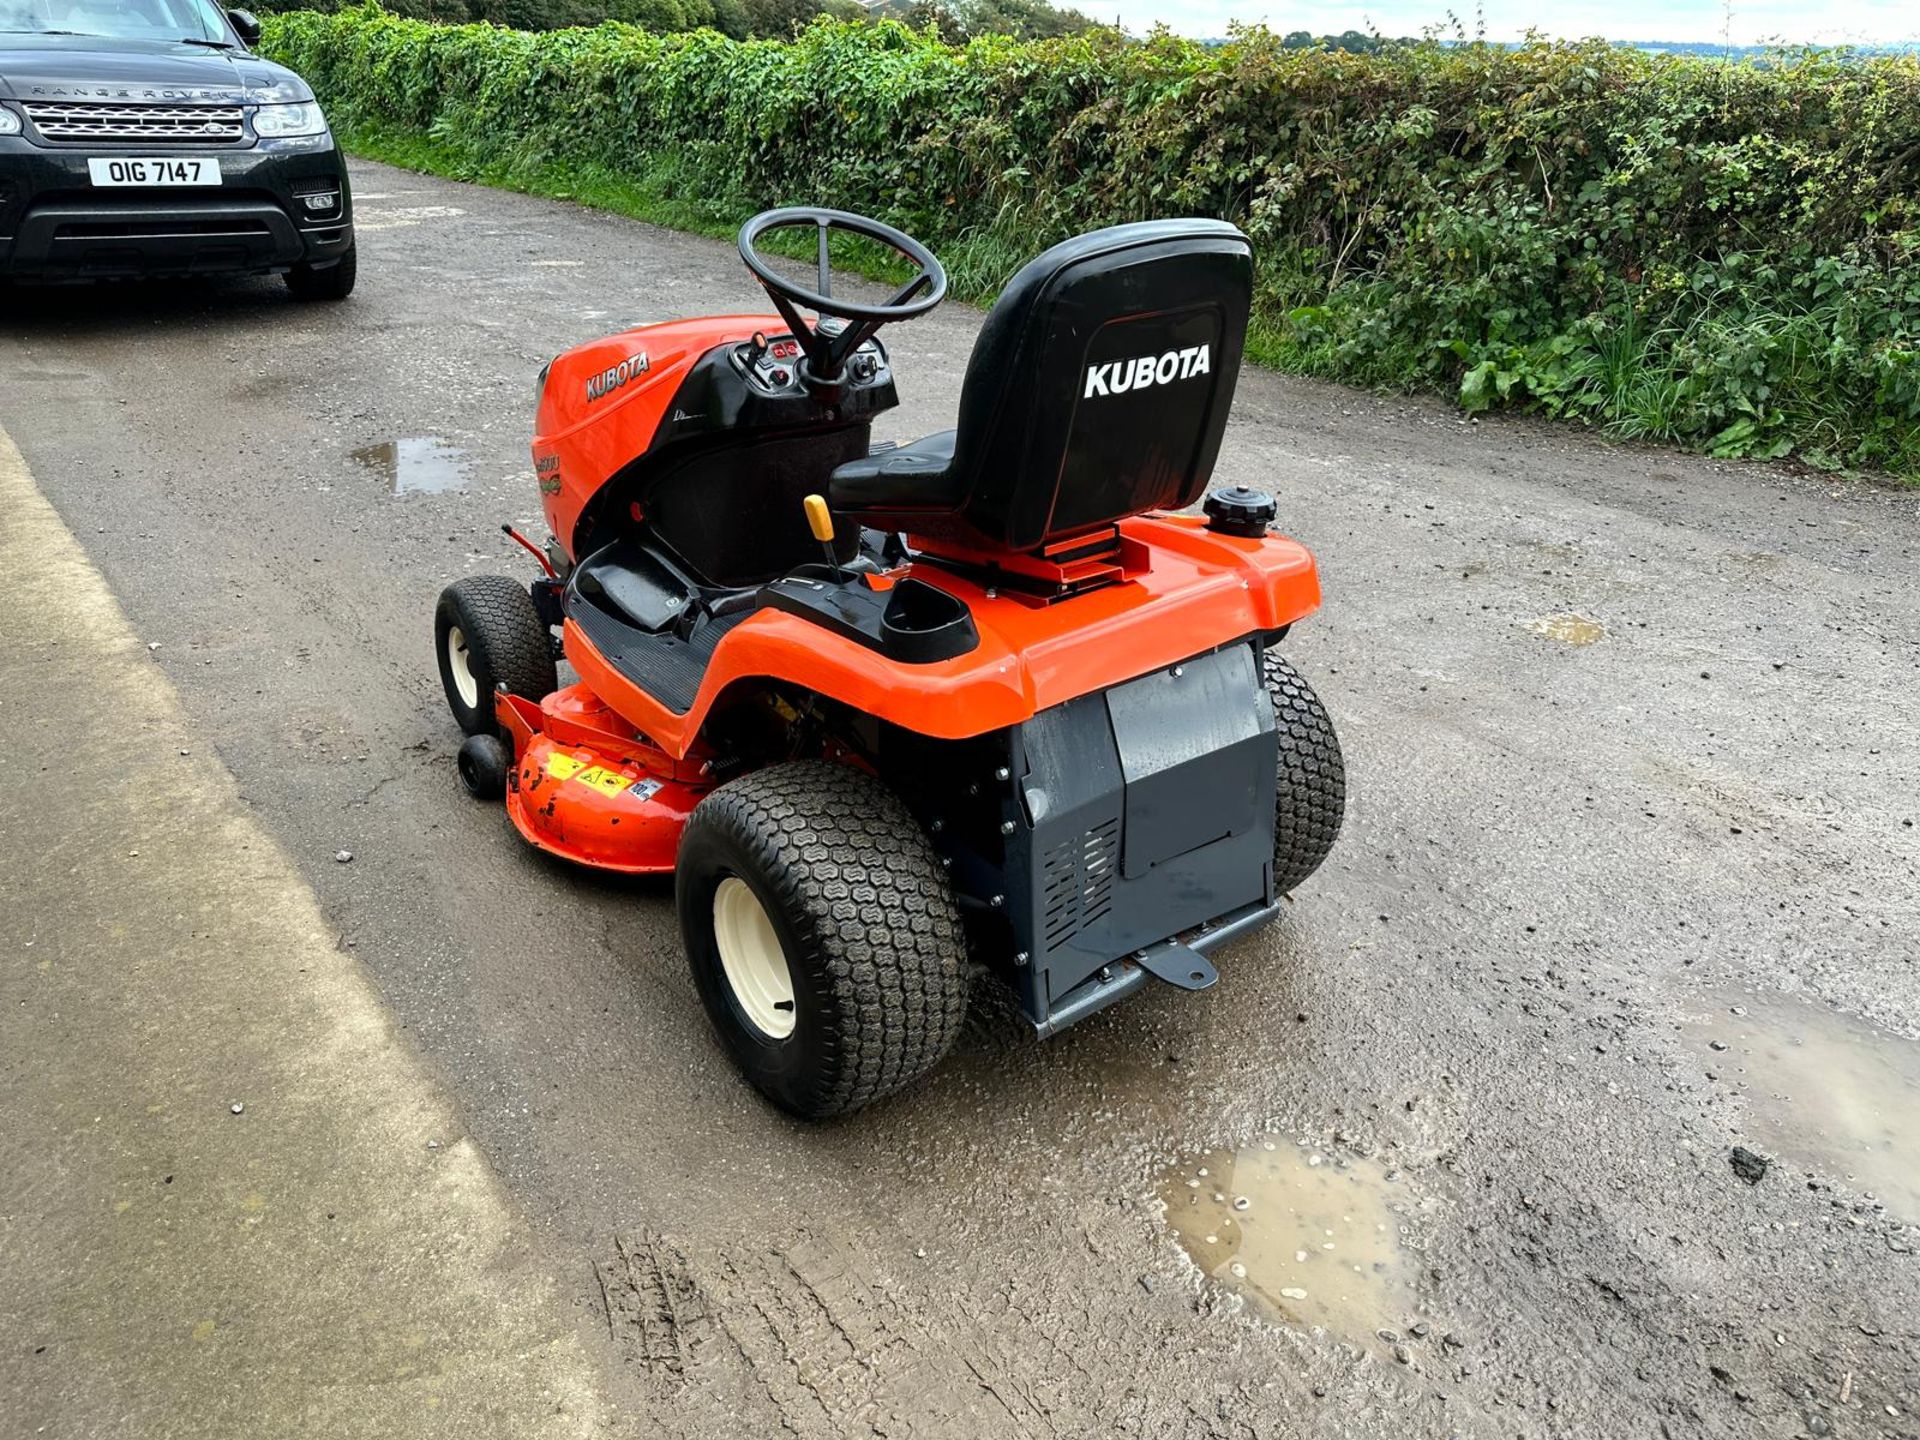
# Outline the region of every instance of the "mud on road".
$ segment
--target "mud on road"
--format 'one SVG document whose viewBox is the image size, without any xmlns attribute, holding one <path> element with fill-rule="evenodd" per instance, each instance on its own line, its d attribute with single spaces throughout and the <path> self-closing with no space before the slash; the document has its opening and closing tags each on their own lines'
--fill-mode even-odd
<svg viewBox="0 0 1920 1440">
<path fill-rule="evenodd" d="M 667 887 L 574 874 L 541 860 L 459 790 L 428 640 L 434 595 L 460 574 L 525 568 L 497 526 L 539 521 L 525 445 L 534 370 L 557 349 L 628 323 L 759 306 L 731 248 L 572 208 L 360 166 L 364 266 L 351 303 L 302 309 L 272 283 L 11 296 L 0 326 L 0 416 L 265 825 L 302 867 L 341 943 L 368 967 L 536 1229 L 635 1435 L 1864 1435 L 1920 1434 L 1920 1104 L 1920 496 L 1622 447 L 1531 423 L 1468 424 L 1444 407 L 1248 373 L 1218 477 L 1277 491 L 1284 525 L 1320 555 L 1327 605 L 1288 645 L 1341 726 L 1353 798 L 1341 844 L 1275 926 L 1218 954 L 1222 983 L 1200 996 L 1151 991 L 1043 1046 L 983 1007 L 950 1063 L 921 1088 L 845 1123 L 805 1129 L 771 1112 L 737 1081 L 709 1034 L 679 950 Z M 904 402 L 879 433 L 905 439 L 949 424 L 978 314 L 954 305 L 888 334 Z M 1770 1162 L 1751 1184 L 1732 1164 L 1736 1145 Z"/>
</svg>

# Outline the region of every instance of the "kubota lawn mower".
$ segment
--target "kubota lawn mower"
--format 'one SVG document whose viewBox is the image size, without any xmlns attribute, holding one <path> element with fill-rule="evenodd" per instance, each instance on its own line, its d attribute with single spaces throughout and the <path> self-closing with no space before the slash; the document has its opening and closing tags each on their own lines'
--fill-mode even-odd
<svg viewBox="0 0 1920 1440">
<path fill-rule="evenodd" d="M 854 1110 L 906 1084 L 940 1060 L 960 1027 L 976 977 L 1004 981 L 1035 1028 L 1048 1035 L 1158 980 L 1192 991 L 1214 983 L 1216 947 L 1264 923 L 1330 851 L 1344 812 L 1343 760 L 1326 710 L 1274 646 L 1320 603 L 1315 563 L 1306 548 L 1271 531 L 1273 498 L 1241 487 L 1202 495 L 1219 449 L 1241 360 L 1252 285 L 1250 245 L 1232 225 L 1195 219 L 1119 225 L 1058 244 L 1015 274 L 979 332 L 959 399 L 958 428 L 900 447 L 870 445 L 871 418 L 898 402 L 881 326 L 927 314 L 946 294 L 945 272 L 927 248 L 890 226 L 830 209 L 762 213 L 741 230 L 739 252 L 778 312 L 647 325 L 569 350 L 543 371 L 532 455 L 551 537 L 541 580 L 470 576 L 443 592 L 435 621 L 440 674 L 465 740 L 458 770 L 475 795 L 504 798 L 512 823 L 533 846 L 589 867 L 675 874 L 679 920 L 698 989 L 723 1042 L 748 1078 L 776 1104 L 808 1118 Z M 842 231 L 897 253 L 915 272 L 884 304 L 831 294 L 829 238 Z M 762 254 L 767 235 L 796 227 L 817 240 L 818 272 L 791 279 Z M 579 679 L 558 685 L 556 652 Z"/>
</svg>

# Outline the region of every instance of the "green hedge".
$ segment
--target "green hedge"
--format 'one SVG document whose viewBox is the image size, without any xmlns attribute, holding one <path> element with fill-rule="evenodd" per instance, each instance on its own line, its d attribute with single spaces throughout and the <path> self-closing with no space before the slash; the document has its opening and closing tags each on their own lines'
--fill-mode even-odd
<svg viewBox="0 0 1920 1440">
<path fill-rule="evenodd" d="M 609 20 L 638 25 L 663 34 L 709 27 L 741 39 L 753 35 L 790 35 L 821 13 L 848 20 L 863 14 L 856 0 L 386 0 L 382 8 L 394 15 L 446 24 L 480 22 L 538 31 L 593 25 Z M 337 11 L 356 7 L 341 0 L 252 0 L 251 7 L 262 16 L 287 11 Z"/>
<path fill-rule="evenodd" d="M 423 137 L 441 165 L 537 188 L 620 192 L 642 211 L 713 229 L 773 203 L 820 202 L 886 217 L 936 246 L 964 294 L 987 295 L 1043 244 L 1100 224 L 1171 213 L 1226 216 L 1254 237 L 1260 272 L 1255 355 L 1287 368 L 1369 384 L 1448 388 L 1468 407 L 1524 406 L 1731 455 L 1800 454 L 1818 465 L 1920 470 L 1920 59 L 1804 54 L 1757 65 L 1647 56 L 1603 45 L 1409 46 L 1374 54 L 1292 49 L 1258 29 L 1214 49 L 1163 38 L 1129 46 L 1106 34 L 1029 44 L 988 37 L 958 49 L 895 25 L 817 24 L 792 43 L 731 41 L 711 31 L 663 36 L 619 25 L 535 35 L 485 26 L 439 27 L 368 10 L 273 17 L 267 47 L 309 78 L 348 133 Z"/>
</svg>

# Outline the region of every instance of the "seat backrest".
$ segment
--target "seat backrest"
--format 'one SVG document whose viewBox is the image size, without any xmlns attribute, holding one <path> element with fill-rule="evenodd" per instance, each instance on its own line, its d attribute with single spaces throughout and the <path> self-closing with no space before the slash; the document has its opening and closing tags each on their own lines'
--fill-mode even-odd
<svg viewBox="0 0 1920 1440">
<path fill-rule="evenodd" d="M 1251 299 L 1251 248 L 1245 236 L 1225 221 L 1178 219 L 1121 225 L 1080 236 L 1050 248 L 1017 273 L 989 314 L 974 348 L 961 393 L 951 487 L 959 508 L 947 514 L 916 514 L 907 525 L 917 535 L 973 546 L 1027 550 L 1152 509 L 1189 506 L 1203 493 L 1218 452 L 1240 368 Z"/>
</svg>

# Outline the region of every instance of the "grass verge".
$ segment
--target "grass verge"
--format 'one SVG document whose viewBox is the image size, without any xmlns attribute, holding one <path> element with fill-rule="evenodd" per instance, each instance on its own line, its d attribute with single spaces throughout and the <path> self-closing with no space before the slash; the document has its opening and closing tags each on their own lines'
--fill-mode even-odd
<svg viewBox="0 0 1920 1440">
<path fill-rule="evenodd" d="M 459 146 L 428 135 L 363 122 L 335 126 L 338 141 L 352 154 L 425 174 L 584 205 L 673 230 L 731 242 L 751 212 L 741 208 L 682 199 L 670 167 L 634 174 L 552 160 L 477 159 Z M 957 256 L 949 246 L 941 253 L 953 297 L 983 308 L 995 300 L 1003 283 L 1032 255 L 1019 254 L 997 236 L 962 241 Z M 1258 365 L 1286 373 L 1317 375 L 1321 372 L 1285 323 L 1255 314 L 1250 321 L 1245 358 Z M 899 261 L 874 247 L 835 247 L 835 267 L 879 281 L 903 281 L 909 273 Z M 812 256 L 798 245 L 781 246 L 776 236 L 773 246 L 804 260 Z"/>
<path fill-rule="evenodd" d="M 549 157 L 481 156 L 435 135 L 351 120 L 335 127 L 342 145 L 357 155 L 422 173 L 590 206 L 672 230 L 731 241 L 753 208 L 686 196 L 700 188 L 671 160 L 648 159 L 632 172 Z M 1649 441 L 1730 458 L 1777 458 L 1788 451 L 1782 443 L 1774 455 L 1757 455 L 1687 432 L 1675 422 L 1691 333 L 1637 334 L 1630 325 L 1596 333 L 1564 366 L 1565 384 L 1575 401 L 1563 407 L 1546 404 L 1548 413 L 1615 439 Z M 1379 362 L 1360 373 L 1336 347 L 1315 342 L 1313 323 L 1299 313 L 1266 313 L 1257 304 L 1246 339 L 1246 360 L 1267 369 L 1405 394 L 1428 388 L 1407 380 L 1408 364 Z M 965 234 L 940 249 L 953 297 L 983 307 L 992 304 L 1004 282 L 1031 256 L 1002 231 L 1021 229 L 1011 224 Z M 909 273 L 890 252 L 849 238 L 834 245 L 835 267 L 873 280 L 899 282 Z M 1841 415 L 1797 414 L 1798 461 L 1828 472 L 1849 469 L 1817 443 L 1824 433 L 1839 433 Z M 1920 427 L 1914 427 L 1888 470 L 1890 479 L 1920 487 Z M 769 248 L 811 261 L 811 243 L 803 236 L 773 237 Z M 1810 317 L 1768 316 L 1769 335 Z M 1812 335 L 1800 348 L 1816 349 L 1825 325 L 1809 325 Z M 1810 376 L 1801 393 L 1819 395 L 1818 376 Z M 1716 321 L 1709 307 L 1693 329 Z"/>
</svg>

